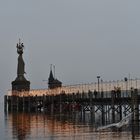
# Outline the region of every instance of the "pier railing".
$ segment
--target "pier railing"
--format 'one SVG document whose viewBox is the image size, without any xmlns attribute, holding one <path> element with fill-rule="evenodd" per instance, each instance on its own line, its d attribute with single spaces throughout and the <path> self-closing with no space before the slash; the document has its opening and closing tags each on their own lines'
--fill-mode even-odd
<svg viewBox="0 0 140 140">
<path fill-rule="evenodd" d="M 29 91 L 23 91 L 21 92 L 9 90 L 7 95 L 9 96 L 13 96 L 12 95 L 23 97 L 21 96 L 42 96 L 47 95 L 49 96 L 54 95 L 58 95 L 63 93 L 68 94 L 78 93 L 80 94 L 85 93 L 85 97 L 87 92 L 87 97 L 89 92 L 96 93 L 96 92 L 102 94 L 100 93 L 104 93 L 104 97 L 111 97 L 110 92 L 110 91 L 119 89 L 120 91 L 121 89 L 122 94 L 121 96 L 125 97 L 129 97 L 131 93 L 130 90 L 133 89 L 131 88 L 140 90 L 140 79 L 129 79 L 131 80 L 123 81 L 125 80 L 111 81 L 102 81 L 99 83 L 95 83 L 81 84 L 71 85 L 63 86 L 58 88 L 52 89 L 33 89 Z"/>
</svg>

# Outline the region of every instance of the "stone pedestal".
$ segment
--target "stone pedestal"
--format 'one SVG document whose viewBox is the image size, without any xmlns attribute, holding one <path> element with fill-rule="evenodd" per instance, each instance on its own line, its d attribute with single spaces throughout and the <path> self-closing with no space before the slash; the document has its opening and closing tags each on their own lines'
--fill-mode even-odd
<svg viewBox="0 0 140 140">
<path fill-rule="evenodd" d="M 30 89 L 30 81 L 26 80 L 24 76 L 19 76 L 13 81 L 12 81 L 11 85 L 12 83 L 12 91 L 29 91 Z"/>
</svg>

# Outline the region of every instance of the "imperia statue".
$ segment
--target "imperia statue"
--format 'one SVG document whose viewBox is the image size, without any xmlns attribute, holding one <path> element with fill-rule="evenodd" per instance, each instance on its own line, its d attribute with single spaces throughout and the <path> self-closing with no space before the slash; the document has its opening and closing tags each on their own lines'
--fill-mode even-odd
<svg viewBox="0 0 140 140">
<path fill-rule="evenodd" d="M 13 83 L 11 83 L 12 85 L 12 94 L 15 95 L 16 95 L 20 92 L 25 91 L 29 91 L 30 89 L 30 81 L 26 80 L 25 76 L 24 78 L 25 70 L 25 64 L 23 59 L 23 55 L 24 47 L 23 43 L 20 42 L 20 39 L 19 42 L 16 46 L 16 48 L 18 56 L 17 72 L 17 76 L 15 80 L 11 82 Z"/>
<path fill-rule="evenodd" d="M 25 65 L 24 61 L 22 57 L 23 51 L 24 46 L 22 42 L 21 44 L 20 41 L 19 42 L 16 47 L 17 47 L 17 53 L 19 54 L 18 59 L 17 73 L 17 76 L 20 77 L 24 77 L 25 71 Z"/>
</svg>

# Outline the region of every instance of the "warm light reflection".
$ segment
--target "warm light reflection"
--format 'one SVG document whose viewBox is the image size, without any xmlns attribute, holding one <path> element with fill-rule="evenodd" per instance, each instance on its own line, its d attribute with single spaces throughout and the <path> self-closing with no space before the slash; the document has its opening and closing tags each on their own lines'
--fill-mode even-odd
<svg viewBox="0 0 140 140">
<path fill-rule="evenodd" d="M 22 113 L 16 114 L 18 113 L 12 113 L 14 114 L 10 114 L 8 115 L 9 119 L 8 117 L 10 123 L 7 124 L 11 124 L 13 129 L 12 128 L 13 136 L 15 136 L 20 140 L 24 140 L 29 133 L 30 135 L 30 115 L 24 114 L 26 113 Z"/>
<path fill-rule="evenodd" d="M 79 128 L 78 122 L 80 124 L 79 120 L 76 120 L 75 116 L 73 119 L 72 119 L 69 114 L 65 116 L 55 115 L 57 116 L 48 116 L 44 114 L 38 114 L 18 113 L 13 113 L 15 114 L 10 114 L 8 115 L 8 119 L 9 123 L 8 124 L 12 125 L 13 133 L 13 137 L 17 137 L 19 140 L 23 140 L 27 138 L 30 134 L 33 137 L 41 136 L 46 137 L 53 135 L 58 135 L 62 133 L 63 131 L 63 135 L 68 136 L 69 136 L 72 134 L 78 135 L 78 133 L 82 133 L 88 131 L 90 131 L 90 127 L 87 126 L 82 128 L 83 127 Z M 82 130 L 85 129 L 86 127 L 86 130 Z M 76 125 L 77 123 L 77 127 Z"/>
<path fill-rule="evenodd" d="M 20 140 L 35 139 L 39 139 L 58 140 L 87 140 L 94 139 L 107 140 L 112 138 L 113 140 L 117 140 L 122 137 L 122 140 L 127 140 L 131 137 L 131 133 L 127 132 L 101 132 L 96 132 L 94 126 L 80 120 L 80 117 L 76 116 L 79 114 L 65 114 L 48 116 L 47 114 L 39 113 L 33 113 L 35 114 L 29 113 L 12 113 L 7 115 L 7 119 L 6 119 L 8 126 L 8 127 L 12 129 L 12 134 L 14 139 Z"/>
</svg>

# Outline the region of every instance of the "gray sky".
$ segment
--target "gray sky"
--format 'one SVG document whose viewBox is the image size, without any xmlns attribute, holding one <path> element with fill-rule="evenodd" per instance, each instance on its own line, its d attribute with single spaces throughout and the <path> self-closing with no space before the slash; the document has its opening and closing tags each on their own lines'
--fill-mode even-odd
<svg viewBox="0 0 140 140">
<path fill-rule="evenodd" d="M 63 0 L 0 0 L 0 62 L 1 66 L 0 75 L 0 91 L 2 97 L 6 92 L 6 90 L 11 88 L 11 81 L 16 79 L 17 62 L 16 45 L 20 37 L 25 46 L 24 54 L 24 58 L 26 65 L 27 78 L 31 81 L 31 88 L 45 88 L 47 84 L 41 80 L 43 80 L 48 78 L 51 63 L 56 65 L 56 77 L 62 81 L 65 85 L 67 84 L 88 83 L 97 81 L 96 75 L 100 75 L 105 80 L 118 80 L 122 79 L 130 74 L 132 78 L 140 78 L 140 65 L 139 63 L 140 53 L 140 1 L 139 0 Z"/>
</svg>

